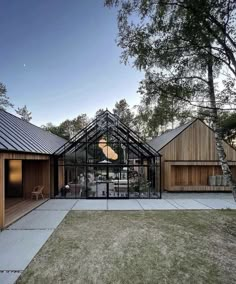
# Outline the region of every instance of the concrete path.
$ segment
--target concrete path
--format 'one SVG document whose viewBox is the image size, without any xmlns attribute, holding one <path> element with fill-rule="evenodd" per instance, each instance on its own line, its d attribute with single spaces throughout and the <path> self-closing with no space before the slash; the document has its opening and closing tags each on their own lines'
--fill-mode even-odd
<svg viewBox="0 0 236 284">
<path fill-rule="evenodd" d="M 118 200 L 50 200 L 16 222 L 2 232 L 0 232 L 0 284 L 13 284 L 35 256 L 70 210 L 135 210 L 139 211 L 146 210 L 194 210 L 231 209 L 236 209 L 236 205 L 231 194 L 208 194 L 198 193 L 188 194 L 164 193 L 162 199 L 140 199 Z"/>
<path fill-rule="evenodd" d="M 107 210 L 107 200 L 78 200 L 72 209 L 73 210 Z"/>
<path fill-rule="evenodd" d="M 1 253 L 0 262 L 0 271 L 16 271 L 20 272 L 25 269 L 31 260 L 50 236 L 54 230 L 21 230 L 7 230 L 3 231 L 0 235 L 0 249 Z"/>
<path fill-rule="evenodd" d="M 107 210 L 144 210 L 138 201 L 139 200 L 128 199 L 130 200 L 108 200 L 108 205 Z"/>
<path fill-rule="evenodd" d="M 17 230 L 46 230 L 55 229 L 66 215 L 69 211 L 54 211 L 38 210 L 34 210 L 28 214 L 23 218 L 22 218 L 7 228 L 10 230 L 14 229 Z"/>
<path fill-rule="evenodd" d="M 20 276 L 21 272 L 9 272 L 3 271 L 5 272 L 0 272 L 0 283 L 3 284 L 10 284 L 15 283 L 15 282 L 18 278 Z"/>
<path fill-rule="evenodd" d="M 50 200 L 31 212 L 16 222 L 0 233 L 0 284 L 13 284 L 17 280 L 21 273 L 28 265 L 48 239 L 56 228 L 75 204 L 78 200 Z"/>
<path fill-rule="evenodd" d="M 184 210 L 182 209 L 191 210 L 199 210 L 222 209 L 236 209 L 236 204 L 233 199 L 232 194 L 220 193 L 209 193 L 177 194 L 164 194 L 162 199 L 140 199 L 116 200 L 112 199 L 108 200 L 77 200 L 71 210 Z M 49 201 L 41 206 L 46 206 Z"/>
</svg>

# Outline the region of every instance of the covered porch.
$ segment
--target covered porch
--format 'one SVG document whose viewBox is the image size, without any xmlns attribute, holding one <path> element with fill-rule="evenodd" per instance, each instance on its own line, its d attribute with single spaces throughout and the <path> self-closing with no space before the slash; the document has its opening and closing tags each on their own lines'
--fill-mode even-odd
<svg viewBox="0 0 236 284">
<path fill-rule="evenodd" d="M 17 220 L 25 215 L 42 204 L 48 200 L 48 198 L 37 200 L 28 199 L 20 198 L 6 198 L 5 203 L 5 227 L 6 227 L 13 223 Z"/>
<path fill-rule="evenodd" d="M 40 205 L 49 199 L 50 195 L 50 160 L 49 156 L 28 154 L 15 154 L 5 153 L 1 164 L 3 168 L 4 176 L 0 187 L 2 187 L 1 203 L 2 209 L 0 213 L 0 229 L 8 226 Z M 35 189 L 36 186 L 40 186 L 42 193 L 37 199 L 35 195 L 32 200 L 32 193 Z"/>
</svg>

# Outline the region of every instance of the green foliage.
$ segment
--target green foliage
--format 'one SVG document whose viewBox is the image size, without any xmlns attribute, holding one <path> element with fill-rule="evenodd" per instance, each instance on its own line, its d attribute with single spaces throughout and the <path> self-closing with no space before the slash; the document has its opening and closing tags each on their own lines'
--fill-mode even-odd
<svg viewBox="0 0 236 284">
<path fill-rule="evenodd" d="M 31 114 L 32 114 L 27 108 L 25 104 L 24 107 L 21 108 L 19 106 L 18 109 L 15 110 L 17 114 L 21 117 L 21 119 L 26 121 L 29 122 L 32 118 Z"/>
<path fill-rule="evenodd" d="M 228 114 L 221 118 L 221 124 L 223 135 L 223 136 L 228 143 L 235 147 L 236 147 L 236 113 L 228 113 Z"/>
<path fill-rule="evenodd" d="M 45 130 L 50 131 L 50 132 L 59 136 L 66 139 L 70 139 L 71 138 L 75 135 L 81 130 L 89 123 L 89 119 L 86 114 L 83 114 L 79 115 L 75 118 L 71 120 L 68 119 L 64 121 L 58 126 L 53 125 L 52 123 L 47 123 L 46 125 L 40 126 Z"/>
<path fill-rule="evenodd" d="M 170 124 L 173 129 L 174 125 L 174 121 L 178 121 L 181 123 L 185 123 L 188 118 L 192 116 L 187 102 L 184 102 L 178 99 L 180 98 L 174 96 L 174 94 L 178 94 L 180 97 L 185 91 L 185 97 L 189 97 L 192 95 L 186 92 L 188 91 L 183 89 L 178 85 L 174 86 L 171 84 L 164 84 L 157 95 L 156 91 L 156 84 L 146 79 L 141 82 L 139 91 L 142 95 L 142 100 L 138 110 L 142 112 L 142 119 L 146 122 L 146 126 L 147 136 L 154 136 L 158 134 L 162 129 L 166 127 Z"/>
<path fill-rule="evenodd" d="M 134 115 L 130 109 L 130 108 L 128 104 L 125 99 L 123 99 L 118 102 L 116 102 L 115 107 L 113 109 L 113 113 L 118 116 L 121 121 L 130 128 L 132 126 L 132 122 L 134 117 Z"/>
<path fill-rule="evenodd" d="M 219 118 L 218 118 L 221 129 L 222 136 L 225 141 L 231 145 L 235 147 L 236 147 L 236 113 L 234 112 L 221 112 L 218 114 Z M 198 118 L 202 120 L 209 126 L 212 128 L 213 128 L 211 117 L 211 113 L 209 110 L 205 110 L 205 111 L 198 112 Z"/>
<path fill-rule="evenodd" d="M 89 120 L 86 114 L 83 114 L 79 115 L 75 118 L 71 120 L 68 119 L 63 122 L 58 126 L 63 129 L 64 133 L 63 136 L 67 138 L 68 139 L 72 138 L 75 135 L 88 124 Z"/>
<path fill-rule="evenodd" d="M 68 136 L 65 136 L 64 130 L 60 125 L 58 126 L 54 125 L 50 122 L 45 125 L 42 125 L 41 128 L 54 134 L 63 138 L 68 139 Z"/>
<path fill-rule="evenodd" d="M 172 121 L 185 119 L 186 115 L 196 116 L 206 110 L 210 111 L 209 119 L 212 120 L 212 110 L 225 108 L 228 104 L 235 106 L 234 79 L 236 75 L 236 27 L 235 23 L 236 7 L 235 1 L 227 0 L 222 1 L 206 0 L 176 0 L 164 1 L 158 0 L 154 1 L 138 0 L 107 0 L 104 4 L 110 7 L 114 6 L 118 8 L 118 44 L 122 49 L 122 61 L 126 63 L 131 60 L 135 68 L 145 71 L 145 78 L 141 83 L 139 90 L 143 98 L 142 103 L 142 116 L 147 118 L 145 122 L 152 131 L 158 132 L 159 127 Z M 209 61 L 213 68 L 213 77 L 211 81 L 217 80 L 224 85 L 224 90 L 218 90 L 209 84 Z M 222 68 L 227 69 L 233 77 L 224 79 L 218 76 Z M 216 102 L 215 106 L 209 97 L 210 91 Z"/>
<path fill-rule="evenodd" d="M 95 116 L 100 116 L 98 115 L 102 114 L 105 110 L 101 108 L 97 111 L 96 112 Z"/>
<path fill-rule="evenodd" d="M 7 92 L 6 86 L 0 82 L 0 109 L 5 110 L 7 109 L 5 108 L 12 107 L 13 107 L 13 105 L 11 102 L 10 104 L 9 97 L 8 98 L 6 94 Z"/>
<path fill-rule="evenodd" d="M 118 44 L 123 50 L 122 58 L 125 62 L 128 58 L 133 58 L 135 66 L 142 69 L 153 67 L 162 67 L 166 69 L 172 68 L 174 63 L 178 67 L 182 68 L 178 59 L 188 55 L 194 56 L 196 51 L 206 55 L 209 54 L 208 50 L 209 42 L 214 43 L 213 47 L 214 51 L 215 59 L 220 61 L 232 68 L 232 72 L 236 71 L 235 61 L 235 50 L 236 46 L 235 42 L 236 32 L 235 20 L 236 16 L 235 13 L 236 5 L 235 1 L 229 0 L 220 1 L 210 0 L 173 0 L 167 1 L 157 0 L 153 1 L 139 0 L 106 0 L 104 5 L 118 7 L 118 21 L 119 33 Z M 197 60 L 194 65 L 201 66 L 201 60 Z M 189 64 L 188 57 L 185 57 L 185 65 Z"/>
</svg>

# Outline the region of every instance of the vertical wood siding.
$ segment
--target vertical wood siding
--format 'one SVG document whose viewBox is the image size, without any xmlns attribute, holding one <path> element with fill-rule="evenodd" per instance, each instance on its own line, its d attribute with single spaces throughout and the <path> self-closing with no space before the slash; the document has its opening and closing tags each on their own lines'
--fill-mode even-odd
<svg viewBox="0 0 236 284">
<path fill-rule="evenodd" d="M 162 188 L 167 189 L 167 190 L 174 186 L 179 185 L 184 186 L 190 185 L 194 186 L 201 185 L 207 185 L 208 177 L 210 175 L 222 174 L 218 161 L 218 157 L 215 145 L 215 140 L 213 131 L 198 119 L 178 136 L 163 148 L 160 152 L 162 156 Z M 224 142 L 224 147 L 228 161 L 236 161 L 236 151 L 231 146 Z M 236 165 L 232 162 L 231 164 L 234 177 L 236 178 L 236 173 L 235 169 Z M 182 165 L 175 165 L 177 161 L 185 163 Z"/>
</svg>

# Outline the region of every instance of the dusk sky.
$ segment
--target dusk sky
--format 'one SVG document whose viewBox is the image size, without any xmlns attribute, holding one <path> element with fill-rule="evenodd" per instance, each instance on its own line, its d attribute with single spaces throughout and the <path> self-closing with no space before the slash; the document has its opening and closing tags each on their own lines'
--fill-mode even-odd
<svg viewBox="0 0 236 284">
<path fill-rule="evenodd" d="M 28 108 L 32 113 L 33 118 L 31 122 L 39 126 L 48 122 L 58 124 L 67 118 L 71 119 L 82 113 L 86 113 L 89 117 L 93 117 L 97 109 L 106 107 L 111 110 L 117 100 L 125 98 L 131 106 L 139 102 L 139 96 L 136 92 L 138 88 L 138 83 L 144 76 L 130 66 L 126 66 L 120 63 L 121 50 L 116 45 L 117 30 L 116 11 L 104 7 L 103 0 L 0 0 L 0 81 L 6 85 L 11 102 L 17 107 L 21 107 L 26 104 Z M 13 114 L 14 110 L 8 109 Z"/>
</svg>

